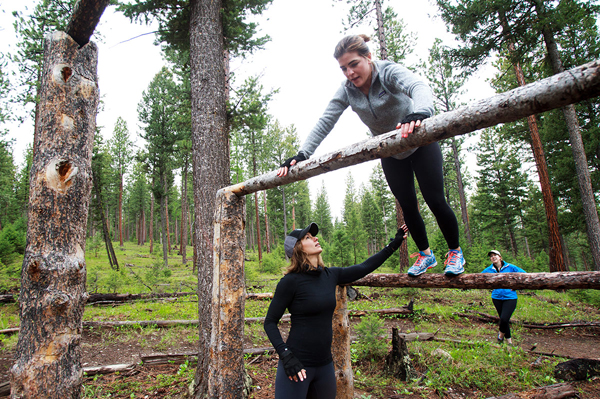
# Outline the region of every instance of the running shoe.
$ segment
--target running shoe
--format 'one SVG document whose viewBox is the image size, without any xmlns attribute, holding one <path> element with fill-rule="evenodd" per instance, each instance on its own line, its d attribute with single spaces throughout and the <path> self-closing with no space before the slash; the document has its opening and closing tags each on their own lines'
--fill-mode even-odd
<svg viewBox="0 0 600 399">
<path fill-rule="evenodd" d="M 408 275 L 413 277 L 418 276 L 426 272 L 427 270 L 436 266 L 437 262 L 435 257 L 433 251 L 431 251 L 431 255 L 428 255 L 421 251 L 418 253 L 411 254 L 411 258 L 418 256 L 416 262 L 410 267 L 408 271 Z"/>
<path fill-rule="evenodd" d="M 497 341 L 500 345 L 501 344 L 504 342 L 504 337 L 501 337 L 499 333 L 497 337 Z"/>
<path fill-rule="evenodd" d="M 447 258 L 445 262 L 446 267 L 445 268 L 445 275 L 450 276 L 455 276 L 464 273 L 464 269 L 465 261 L 463 255 L 462 250 L 450 250 L 447 254 Z"/>
</svg>

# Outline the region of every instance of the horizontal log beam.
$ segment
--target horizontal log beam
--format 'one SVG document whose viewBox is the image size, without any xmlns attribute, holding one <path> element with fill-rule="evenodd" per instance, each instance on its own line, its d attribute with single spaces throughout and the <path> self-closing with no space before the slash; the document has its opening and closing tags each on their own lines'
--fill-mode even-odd
<svg viewBox="0 0 600 399">
<path fill-rule="evenodd" d="M 504 288 L 527 290 L 550 289 L 555 290 L 578 289 L 600 289 L 600 272 L 557 272 L 555 273 L 514 273 L 486 274 L 477 273 L 471 274 L 464 274 L 453 277 L 448 277 L 440 273 L 432 273 L 424 274 L 418 277 L 411 277 L 406 274 L 371 274 L 350 284 L 354 286 L 398 287 L 433 288 L 487 289 Z"/>
<path fill-rule="evenodd" d="M 374 159 L 383 158 L 414 148 L 420 147 L 437 141 L 503 123 L 512 122 L 528 116 L 585 100 L 600 95 L 600 59 L 565 72 L 468 105 L 453 111 L 440 114 L 428 119 L 406 139 L 395 132 L 391 132 L 359 142 L 336 151 L 303 162 L 291 169 L 286 177 L 277 177 L 275 170 L 235 185 L 227 187 L 221 190 L 232 192 L 239 196 L 284 185 Z"/>
</svg>

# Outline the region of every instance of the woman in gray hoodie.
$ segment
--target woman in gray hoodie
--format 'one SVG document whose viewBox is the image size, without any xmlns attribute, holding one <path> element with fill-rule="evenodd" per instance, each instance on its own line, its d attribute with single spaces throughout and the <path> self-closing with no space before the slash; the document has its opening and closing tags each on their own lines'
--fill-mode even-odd
<svg viewBox="0 0 600 399">
<path fill-rule="evenodd" d="M 337 45 L 334 54 L 347 80 L 340 86 L 321 117 L 301 147 L 297 155 L 286 160 L 278 171 L 278 176 L 286 176 L 290 167 L 309 158 L 320 144 L 331 131 L 343 112 L 350 106 L 375 136 L 398 129 L 402 137 L 406 138 L 423 120 L 433 115 L 433 97 L 430 87 L 406 68 L 393 62 L 373 60 L 367 44 L 369 38 L 363 34 L 344 37 Z M 442 164 L 443 160 L 439 144 L 437 142 L 380 160 L 390 189 L 402 207 L 406 223 L 419 250 L 418 259 L 408 271 L 410 276 L 417 276 L 437 265 L 436 257 L 430 249 L 424 223 L 419 211 L 414 182 L 415 175 L 425 200 L 435 217 L 448 245 L 445 274 L 451 276 L 463 273 L 465 261 L 459 243 L 459 231 L 456 216 L 446 201 L 444 195 Z"/>
</svg>

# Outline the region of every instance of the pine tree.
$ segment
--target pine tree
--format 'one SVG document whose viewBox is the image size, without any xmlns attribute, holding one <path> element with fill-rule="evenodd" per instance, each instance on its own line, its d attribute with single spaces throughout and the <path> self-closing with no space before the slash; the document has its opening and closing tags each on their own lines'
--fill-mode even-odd
<svg viewBox="0 0 600 399">
<path fill-rule="evenodd" d="M 169 192 L 174 180 L 172 169 L 174 161 L 172 150 L 178 138 L 174 123 L 178 107 L 178 88 L 173 79 L 173 74 L 164 66 L 156 75 L 143 94 L 138 107 L 138 117 L 143 126 L 143 132 L 141 136 L 146 142 L 146 150 L 145 159 L 152 177 L 152 192 L 155 198 L 160 204 L 163 257 L 164 266 L 168 266 L 168 249 L 167 225 L 168 211 L 167 207 Z"/>
<path fill-rule="evenodd" d="M 495 129 L 491 128 L 486 130 L 482 133 L 477 155 L 477 162 L 480 169 L 480 175 L 477 181 L 477 190 L 473 200 L 475 211 L 474 218 L 478 218 L 479 234 L 492 246 L 510 249 L 514 256 L 517 256 L 518 248 L 516 238 L 516 228 L 520 221 L 521 209 L 521 203 L 525 197 L 525 190 L 527 181 L 526 176 L 521 170 L 521 163 L 516 155 L 516 151 L 505 143 L 501 144 Z"/>
<path fill-rule="evenodd" d="M 319 237 L 330 244 L 333 232 L 333 225 L 331 219 L 331 210 L 327 195 L 327 191 L 323 180 L 320 190 L 317 193 L 316 201 L 315 202 L 312 220 L 319 226 Z"/>
<path fill-rule="evenodd" d="M 122 213 L 123 203 L 124 176 L 127 172 L 128 166 L 132 160 L 133 144 L 129 137 L 129 133 L 126 121 L 120 117 L 118 117 L 113 131 L 113 135 L 109 142 L 109 149 L 112 155 L 112 159 L 113 163 L 112 167 L 116 174 L 118 181 L 118 226 L 120 247 L 123 247 L 123 233 L 122 229 L 123 217 Z"/>
</svg>

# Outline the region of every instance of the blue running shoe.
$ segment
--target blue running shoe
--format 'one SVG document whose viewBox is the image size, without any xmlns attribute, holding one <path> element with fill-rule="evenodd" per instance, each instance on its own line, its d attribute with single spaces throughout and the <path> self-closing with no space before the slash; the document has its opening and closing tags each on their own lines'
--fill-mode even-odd
<svg viewBox="0 0 600 399">
<path fill-rule="evenodd" d="M 415 263 L 411 266 L 407 272 L 409 276 L 415 277 L 420 275 L 426 272 L 427 270 L 436 266 L 437 262 L 435 257 L 433 251 L 431 251 L 431 255 L 428 255 L 421 251 L 418 253 L 411 254 L 411 258 L 417 256 L 419 256 Z"/>
<path fill-rule="evenodd" d="M 455 276 L 464 273 L 464 269 L 465 261 L 463 255 L 462 250 L 450 250 L 447 254 L 447 258 L 445 262 L 446 267 L 445 268 L 445 275 L 450 276 Z"/>
</svg>

